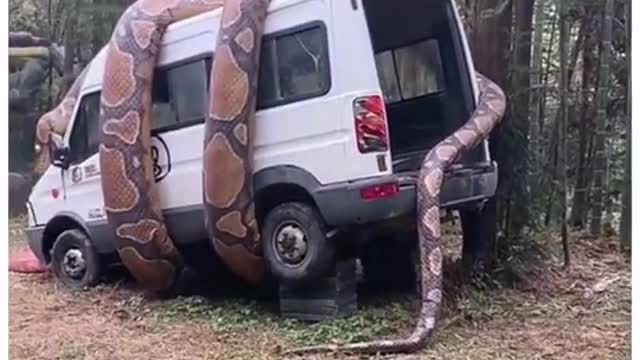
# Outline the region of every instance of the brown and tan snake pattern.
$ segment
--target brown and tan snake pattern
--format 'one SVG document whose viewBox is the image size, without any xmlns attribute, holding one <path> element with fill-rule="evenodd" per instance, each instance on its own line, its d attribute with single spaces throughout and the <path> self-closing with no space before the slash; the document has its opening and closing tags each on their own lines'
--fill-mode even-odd
<svg viewBox="0 0 640 360">
<path fill-rule="evenodd" d="M 211 90 L 209 112 L 205 130 L 205 144 L 203 156 L 203 182 L 208 234 L 220 258 L 235 274 L 255 284 L 261 283 L 264 276 L 264 265 L 261 254 L 261 248 L 253 201 L 252 132 L 255 116 L 260 41 L 269 0 L 231 0 L 225 2 L 214 62 L 211 73 Z"/>
<path fill-rule="evenodd" d="M 442 254 L 440 244 L 440 206 L 439 197 L 445 171 L 463 152 L 476 146 L 487 137 L 502 118 L 506 105 L 504 93 L 497 85 L 478 73 L 477 80 L 480 92 L 479 102 L 476 109 L 466 124 L 434 147 L 425 158 L 422 164 L 416 188 L 417 196 L 417 222 L 420 257 L 420 292 L 421 308 L 414 332 L 407 339 L 388 340 L 339 345 L 323 345 L 293 350 L 290 354 L 302 354 L 326 352 L 366 353 L 370 354 L 418 351 L 424 347 L 430 339 L 435 327 L 442 298 Z"/>
<path fill-rule="evenodd" d="M 118 250 L 122 260 L 140 283 L 149 288 L 161 290 L 172 288 L 179 279 L 184 263 L 168 234 L 162 216 L 151 166 L 150 151 L 150 116 L 153 73 L 160 41 L 167 26 L 176 21 L 223 6 L 218 43 L 211 74 L 211 87 L 203 157 L 203 190 L 208 233 L 221 259 L 237 274 L 247 280 L 258 283 L 263 279 L 264 267 L 260 254 L 259 235 L 255 218 L 252 189 L 252 133 L 255 109 L 259 48 L 268 0 L 139 0 L 128 9 L 118 23 L 108 48 L 101 103 L 101 140 L 100 153 L 103 193 L 109 222 L 114 230 Z M 462 152 L 475 146 L 485 139 L 503 115 L 505 107 L 504 93 L 494 83 L 478 75 L 481 94 L 477 109 L 465 125 L 430 151 L 422 166 L 417 187 L 417 207 L 421 273 L 421 309 L 416 329 L 410 338 L 339 346 L 322 346 L 293 350 L 295 354 L 324 351 L 341 351 L 375 353 L 416 351 L 426 344 L 435 326 L 441 300 L 442 260 L 440 245 L 439 195 L 445 170 Z"/>
</svg>

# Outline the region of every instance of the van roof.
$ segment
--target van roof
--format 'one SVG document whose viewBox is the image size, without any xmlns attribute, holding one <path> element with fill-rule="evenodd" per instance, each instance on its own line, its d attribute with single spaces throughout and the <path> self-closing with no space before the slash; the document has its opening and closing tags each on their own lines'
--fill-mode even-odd
<svg viewBox="0 0 640 360">
<path fill-rule="evenodd" d="M 215 46 L 215 36 L 217 33 L 217 22 L 221 16 L 222 8 L 218 8 L 174 23 L 169 25 L 161 41 L 161 46 L 163 47 L 186 38 L 199 35 L 206 33 L 211 36 L 211 47 Z M 88 65 L 89 69 L 82 85 L 82 92 L 99 90 L 102 80 L 106 58 L 106 45 L 92 60 Z M 268 13 L 269 13 L 303 2 L 312 0 L 272 0 L 269 6 Z M 164 59 L 161 53 L 158 59 L 158 65 L 163 65 L 168 62 L 171 62 L 170 59 Z"/>
</svg>

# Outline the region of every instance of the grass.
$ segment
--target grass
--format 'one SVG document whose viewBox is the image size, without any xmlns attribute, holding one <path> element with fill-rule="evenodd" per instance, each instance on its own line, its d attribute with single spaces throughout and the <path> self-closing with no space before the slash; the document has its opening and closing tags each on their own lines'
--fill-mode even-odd
<svg viewBox="0 0 640 360">
<path fill-rule="evenodd" d="M 259 327 L 298 346 L 329 342 L 343 343 L 357 341 L 365 341 L 386 336 L 394 335 L 398 330 L 411 323 L 412 315 L 411 309 L 413 301 L 410 297 L 400 297 L 384 305 L 365 305 L 360 308 L 357 314 L 348 318 L 312 323 L 282 318 L 277 313 L 261 304 L 254 301 L 238 300 L 228 300 L 214 301 L 201 297 L 180 298 L 152 306 L 149 312 L 158 326 L 169 326 L 177 322 L 191 323 L 200 322 L 217 331 L 242 331 L 243 329 Z"/>
<path fill-rule="evenodd" d="M 407 334 L 412 330 L 416 308 L 415 296 L 411 294 L 375 294 L 361 298 L 359 312 L 348 318 L 309 324 L 279 317 L 275 301 L 257 298 L 253 293 L 231 293 L 214 296 L 197 295 L 166 300 L 151 299 L 126 278 L 118 277 L 108 283 L 86 291 L 71 291 L 61 286 L 49 274 L 35 275 L 10 274 L 10 358 L 15 359 L 223 359 L 280 359 L 282 351 L 294 347 L 328 342 L 337 343 L 394 337 Z M 621 359 L 630 358 L 631 306 L 631 271 L 629 257 L 615 251 L 615 239 L 586 239 L 577 234 L 572 237 L 574 264 L 570 270 L 561 270 L 560 242 L 556 234 L 548 233 L 538 236 L 539 256 L 529 256 L 537 252 L 526 248 L 510 254 L 492 286 L 483 288 L 467 285 L 448 286 L 446 300 L 436 337 L 430 347 L 408 359 Z M 24 219 L 10 222 L 10 244 L 12 249 L 25 246 Z M 451 258 L 459 251 L 459 236 L 455 234 L 446 244 Z M 448 281 L 454 283 L 452 271 L 447 271 Z M 334 359 L 334 354 L 314 357 Z"/>
</svg>

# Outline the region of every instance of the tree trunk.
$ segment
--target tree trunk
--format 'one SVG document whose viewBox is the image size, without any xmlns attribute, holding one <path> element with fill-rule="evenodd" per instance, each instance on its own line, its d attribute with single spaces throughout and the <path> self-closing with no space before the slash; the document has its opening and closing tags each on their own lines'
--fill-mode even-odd
<svg viewBox="0 0 640 360">
<path fill-rule="evenodd" d="M 555 113 L 553 121 L 548 132 L 543 131 L 544 136 L 550 139 L 548 146 L 543 148 L 543 159 L 547 159 L 547 163 L 544 166 L 547 174 L 541 177 L 539 188 L 542 189 L 543 193 L 547 194 L 546 199 L 544 215 L 544 226 L 546 227 L 550 225 L 556 193 L 552 191 L 550 192 L 543 190 L 550 187 L 557 188 L 556 182 L 562 181 L 561 176 L 562 175 L 559 166 L 558 154 L 560 150 L 559 145 L 559 141 L 560 127 L 563 113 L 559 108 Z M 572 113 L 571 109 L 574 108 L 569 103 L 570 81 L 578 69 L 578 58 L 584 42 L 584 28 L 582 25 L 578 33 L 578 37 L 571 50 L 571 60 L 567 70 L 567 102 L 568 114 Z M 571 34 L 571 26 L 567 25 L 566 33 Z M 551 54 L 550 52 L 548 67 L 551 67 Z"/>
<path fill-rule="evenodd" d="M 77 18 L 76 17 L 75 10 L 77 3 L 75 2 L 69 6 L 66 23 L 64 37 L 64 48 L 65 50 L 63 76 L 63 87 L 60 94 L 65 94 L 71 87 L 75 79 L 74 72 L 74 65 L 76 45 L 75 43 L 76 39 Z"/>
<path fill-rule="evenodd" d="M 569 222 L 571 226 L 581 228 L 585 225 L 582 221 L 585 217 L 587 207 L 586 202 L 588 192 L 587 165 L 587 144 L 593 128 L 594 100 L 595 96 L 593 91 L 596 87 L 596 65 L 597 35 L 598 31 L 597 24 L 597 6 L 587 5 L 583 22 L 581 28 L 584 28 L 584 44 L 582 54 L 582 76 L 580 98 L 581 111 L 579 129 L 579 140 L 578 161 L 575 190 L 570 218 Z"/>
<path fill-rule="evenodd" d="M 510 50 L 513 16 L 512 2 L 508 0 L 476 0 L 472 16 L 472 50 L 476 69 L 490 78 L 504 90 L 507 94 L 511 93 L 510 88 L 508 67 L 504 64 L 510 64 Z M 492 157 L 500 165 L 499 182 L 496 198 L 497 203 L 489 207 L 496 210 L 496 225 L 503 222 L 508 208 L 508 193 L 511 186 L 512 166 L 513 159 L 510 155 L 510 143 L 507 138 L 510 125 L 510 109 L 508 105 L 505 118 L 497 127 L 490 136 L 490 149 Z M 508 227 L 502 230 L 507 232 Z"/>
<path fill-rule="evenodd" d="M 570 267 L 570 255 L 568 239 L 567 220 L 567 131 L 568 109 L 568 92 L 569 80 L 567 68 L 567 43 L 569 39 L 569 31 L 567 22 L 568 10 L 567 1 L 561 0 L 560 3 L 560 91 L 560 104 L 561 120 L 559 128 L 559 161 L 561 184 L 560 194 L 561 198 L 561 229 L 564 258 L 564 267 Z"/>
<path fill-rule="evenodd" d="M 631 249 L 631 212 L 632 214 L 631 201 L 632 192 L 631 183 L 631 94 L 631 53 L 631 0 L 625 1 L 626 25 L 626 62 L 628 74 L 627 89 L 626 140 L 626 154 L 624 176 L 624 183 L 622 204 L 623 202 L 621 225 L 620 232 L 622 250 Z"/>
<path fill-rule="evenodd" d="M 512 17 L 511 1 L 499 0 L 476 0 L 471 16 L 472 30 L 470 41 L 476 69 L 490 78 L 504 89 L 508 88 L 508 74 L 504 65 L 509 62 L 509 53 L 511 37 Z"/>
<path fill-rule="evenodd" d="M 603 199 L 605 194 L 605 175 L 606 163 L 605 142 L 607 123 L 607 108 L 608 98 L 611 51 L 612 29 L 612 21 L 614 0 L 606 0 L 604 15 L 602 26 L 602 38 L 600 50 L 600 64 L 599 83 L 597 97 L 597 104 L 598 108 L 595 139 L 595 158 L 594 179 L 591 226 L 590 230 L 593 236 L 600 236 L 602 228 Z"/>
<path fill-rule="evenodd" d="M 509 63 L 509 51 L 511 38 L 512 16 L 511 2 L 503 0 L 478 0 L 470 7 L 469 22 L 471 30 L 469 36 L 476 69 L 493 80 L 508 93 L 508 73 L 503 65 Z M 466 263 L 475 265 L 472 271 L 477 272 L 488 271 L 494 262 L 498 219 L 496 198 L 491 198 L 478 216 L 473 218 L 463 217 L 464 227 L 470 230 L 463 232 Z M 504 178 L 505 170 L 508 166 L 506 162 L 509 154 L 499 151 L 499 141 L 501 130 L 497 129 L 492 135 L 490 140 L 492 156 L 501 166 L 500 177 Z M 469 223 L 481 224 L 481 227 L 468 226 Z M 506 193 L 504 190 L 498 192 Z"/>
<path fill-rule="evenodd" d="M 92 54 L 97 54 L 103 46 L 103 29 L 105 18 L 102 7 L 105 5 L 103 0 L 93 0 L 93 11 L 92 15 L 93 21 L 92 27 L 91 42 Z"/>
<path fill-rule="evenodd" d="M 513 175 L 511 184 L 509 200 L 509 233 L 511 237 L 519 237 L 523 229 L 529 221 L 529 175 L 528 171 L 529 153 L 530 101 L 532 41 L 532 27 L 534 4 L 535 0 L 521 0 L 515 2 L 515 14 L 514 73 L 511 122 L 512 133 L 509 140 L 513 142 L 513 150 L 510 155 L 515 158 L 512 171 Z"/>
<path fill-rule="evenodd" d="M 48 0 L 47 7 L 48 33 L 50 38 L 53 39 L 55 38 L 55 34 L 54 34 L 52 18 L 53 12 L 52 13 L 53 7 L 52 0 Z M 48 75 L 48 80 L 47 103 L 47 109 L 51 109 L 53 106 L 53 97 L 52 93 L 53 81 L 53 73 L 51 70 Z M 62 65 L 60 69 L 57 69 L 63 71 L 64 65 L 64 59 L 63 61 L 64 56 L 63 55 L 57 59 L 62 59 Z M 53 59 L 53 53 L 52 56 Z"/>
<path fill-rule="evenodd" d="M 537 0 L 535 7 L 535 24 L 531 65 L 531 75 L 530 80 L 532 89 L 531 96 L 531 107 L 530 112 L 532 116 L 530 123 L 531 140 L 535 150 L 532 152 L 536 153 L 539 146 L 539 139 L 542 129 L 539 125 L 544 122 L 541 119 L 543 110 L 541 107 L 543 90 L 542 87 L 542 66 L 543 44 L 543 39 L 545 20 L 545 0 Z"/>
<path fill-rule="evenodd" d="M 538 127 L 540 132 L 540 136 L 545 137 L 544 128 L 545 113 L 547 90 L 548 92 L 547 86 L 549 83 L 549 78 L 552 73 L 551 68 L 553 49 L 553 45 L 556 41 L 556 35 L 557 31 L 558 21 L 556 21 L 554 15 L 554 20 L 551 27 L 547 51 L 547 58 L 545 62 L 545 70 L 543 82 L 544 87 L 542 89 L 539 111 L 538 116 Z M 544 159 L 544 150 L 543 141 L 541 141 L 540 152 L 542 156 L 541 158 Z"/>
</svg>

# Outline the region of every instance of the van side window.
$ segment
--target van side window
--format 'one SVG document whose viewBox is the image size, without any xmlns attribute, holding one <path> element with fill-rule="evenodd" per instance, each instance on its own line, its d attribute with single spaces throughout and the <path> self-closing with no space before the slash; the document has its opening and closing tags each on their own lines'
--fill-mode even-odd
<svg viewBox="0 0 640 360">
<path fill-rule="evenodd" d="M 376 54 L 375 58 L 382 89 L 387 103 L 392 103 L 441 92 L 445 89 L 444 73 L 441 58 L 439 45 L 437 40 L 427 40 L 412 45 L 386 51 Z"/>
<path fill-rule="evenodd" d="M 399 87 L 395 65 L 392 51 L 386 51 L 375 55 L 377 71 L 381 87 L 386 103 L 393 103 L 402 100 Z"/>
<path fill-rule="evenodd" d="M 160 69 L 155 72 L 152 99 L 153 103 L 152 116 L 152 129 L 158 131 L 168 130 L 182 126 L 203 122 L 205 117 L 208 101 L 208 70 L 210 66 L 210 59 L 202 59 L 165 69 Z"/>
<path fill-rule="evenodd" d="M 261 57 L 258 90 L 258 108 L 261 109 L 301 100 L 324 94 L 330 89 L 330 75 L 326 29 L 319 25 L 313 25 L 294 32 L 285 30 L 284 33 L 265 36 L 261 53 Z"/>
<path fill-rule="evenodd" d="M 71 163 L 75 164 L 80 163 L 98 152 L 99 148 L 99 124 L 100 102 L 100 92 L 96 92 L 84 96 L 80 103 L 70 138 Z"/>
<path fill-rule="evenodd" d="M 282 32 L 264 36 L 262 45 L 258 84 L 257 108 L 262 109 L 281 105 L 325 94 L 330 89 L 330 76 L 326 28 L 318 23 L 286 30 Z M 208 104 L 208 89 L 212 58 L 203 58 L 179 65 L 158 69 L 154 74 L 152 98 L 153 103 L 152 114 L 152 130 L 156 132 L 167 131 L 181 127 L 203 122 L 206 116 Z"/>
</svg>

